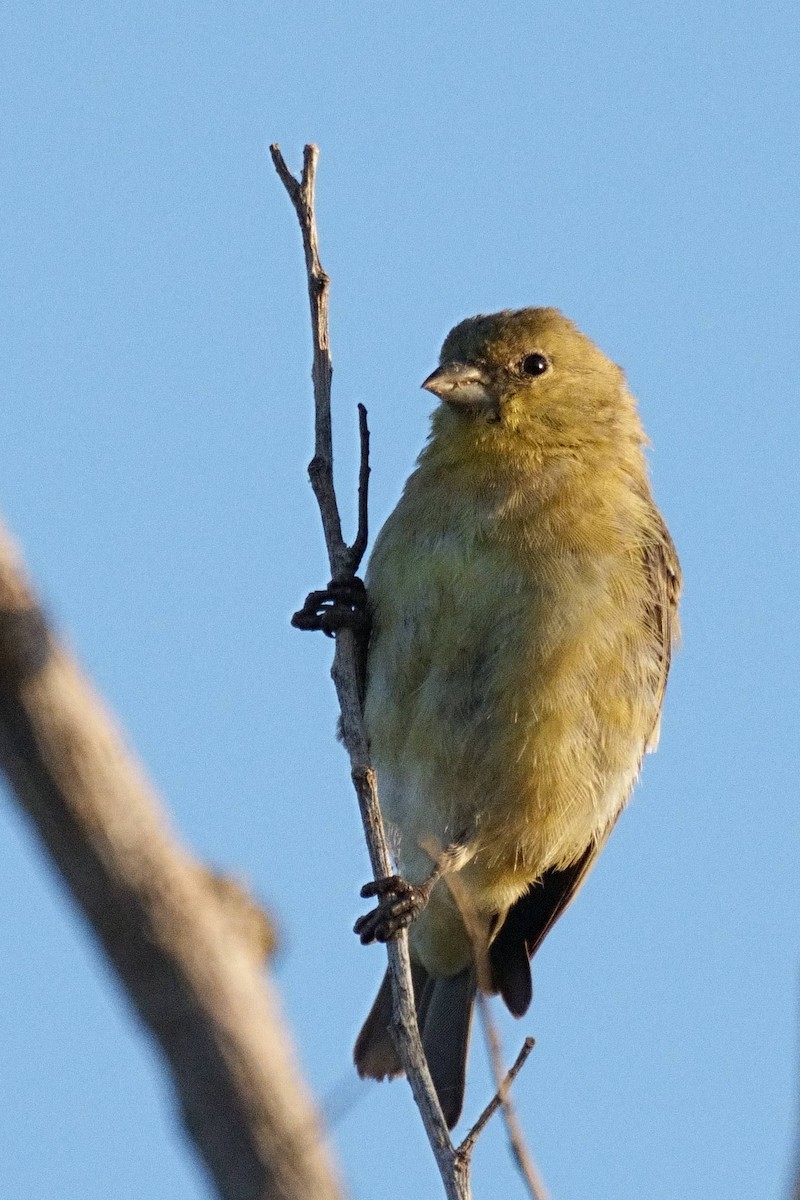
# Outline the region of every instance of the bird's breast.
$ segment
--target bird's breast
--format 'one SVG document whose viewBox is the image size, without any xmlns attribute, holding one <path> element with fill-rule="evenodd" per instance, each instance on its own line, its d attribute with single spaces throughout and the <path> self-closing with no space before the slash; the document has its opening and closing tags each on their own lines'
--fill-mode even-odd
<svg viewBox="0 0 800 1200">
<path fill-rule="evenodd" d="M 638 576 L 620 588 L 619 573 L 630 569 L 627 549 L 604 546 L 602 554 L 582 553 L 521 517 L 514 504 L 469 510 L 445 498 L 417 513 L 399 506 L 380 534 L 367 579 L 374 612 L 365 713 L 383 804 L 401 843 L 401 864 L 412 876 L 423 874 L 429 861 L 425 847 L 467 838 L 475 850 L 469 874 L 477 891 L 517 894 L 546 867 L 573 861 L 616 815 L 635 779 L 653 713 L 646 686 L 652 666 L 641 637 L 642 605 Z"/>
</svg>

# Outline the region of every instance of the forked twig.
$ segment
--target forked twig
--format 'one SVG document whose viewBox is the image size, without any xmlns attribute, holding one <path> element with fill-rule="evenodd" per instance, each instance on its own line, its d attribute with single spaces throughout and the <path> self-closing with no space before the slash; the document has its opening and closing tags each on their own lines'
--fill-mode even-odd
<svg viewBox="0 0 800 1200">
<path fill-rule="evenodd" d="M 491 1014 L 488 995 L 493 991 L 486 930 L 476 914 L 459 877 L 454 874 L 444 876 L 459 911 L 472 944 L 477 976 L 477 999 L 497 1092 L 459 1148 L 458 1153 L 470 1154 L 474 1145 L 473 1130 L 476 1137 L 497 1109 L 501 1106 L 513 1157 L 532 1200 L 549 1200 L 549 1195 L 525 1141 L 525 1137 L 510 1097 L 510 1085 L 523 1066 L 534 1045 L 533 1038 L 527 1038 L 512 1068 L 506 1073 L 499 1032 Z M 435 848 L 426 847 L 435 859 Z"/>
<path fill-rule="evenodd" d="M 512 1155 L 532 1200 L 549 1200 L 549 1195 L 526 1143 L 525 1138 L 509 1093 L 509 1080 L 504 1070 L 502 1047 L 496 1024 L 491 1015 L 487 996 L 479 990 L 478 1003 L 500 1104 L 502 1109 Z"/>
<path fill-rule="evenodd" d="M 515 1061 L 509 1069 L 506 1075 L 501 1088 L 497 1091 L 466 1135 L 458 1148 L 458 1154 L 466 1156 L 471 1155 L 477 1139 L 493 1115 L 501 1106 L 514 1080 L 519 1073 L 533 1048 L 535 1044 L 534 1038 L 527 1036 Z"/>
<path fill-rule="evenodd" d="M 320 264 L 314 197 L 318 148 L 307 144 L 300 181 L 291 174 L 277 145 L 269 147 L 275 168 L 291 199 L 299 221 L 306 263 L 314 351 L 312 373 L 315 407 L 315 451 L 308 471 L 320 511 L 332 577 L 336 583 L 350 581 L 357 569 L 367 545 L 368 434 L 365 409 L 359 407 L 361 458 L 359 477 L 359 529 L 351 547 L 343 541 L 333 478 L 330 395 L 332 371 L 328 327 L 329 278 Z M 393 1027 L 399 1054 L 437 1162 L 448 1200 L 470 1200 L 469 1165 L 454 1149 L 429 1072 L 418 1029 L 406 932 L 387 943 L 393 995 Z M 376 879 L 392 874 L 390 855 L 378 801 L 375 773 L 369 762 L 369 751 L 361 707 L 361 668 L 363 648 L 353 630 L 338 631 L 332 673 L 342 714 L 342 738 L 349 756 L 373 872 Z"/>
</svg>

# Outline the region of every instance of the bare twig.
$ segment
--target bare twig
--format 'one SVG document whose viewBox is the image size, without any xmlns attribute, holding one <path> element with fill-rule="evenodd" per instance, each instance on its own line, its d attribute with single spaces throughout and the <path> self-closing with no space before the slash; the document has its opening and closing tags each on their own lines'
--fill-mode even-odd
<svg viewBox="0 0 800 1200">
<path fill-rule="evenodd" d="M 359 482 L 359 530 L 352 547 L 343 541 L 333 482 L 330 401 L 331 366 L 328 329 L 328 277 L 320 265 L 314 205 L 314 189 L 318 149 L 312 145 L 305 146 L 303 171 L 299 181 L 290 173 L 277 144 L 269 148 L 275 168 L 293 203 L 300 226 L 306 263 L 314 349 L 312 374 L 315 404 L 315 452 L 308 470 L 320 510 L 332 577 L 337 582 L 349 580 L 357 569 L 366 547 L 367 480 L 368 476 L 366 412 L 360 408 L 361 462 Z M 387 944 L 394 1005 L 393 1027 L 400 1056 L 440 1171 L 448 1200 L 468 1200 L 470 1193 L 468 1163 L 456 1155 L 427 1066 L 417 1024 L 406 932 Z M 393 872 L 378 799 L 375 774 L 369 762 L 369 751 L 361 707 L 360 652 L 356 635 L 346 628 L 338 633 L 332 673 L 341 709 L 343 740 L 350 758 L 351 772 L 358 799 L 374 878 L 386 877 Z"/>
<path fill-rule="evenodd" d="M 176 844 L 151 789 L 126 750 L 120 734 L 70 656 L 56 642 L 22 572 L 10 541 L 0 528 L 0 766 L 71 893 L 95 931 L 139 1015 L 161 1047 L 175 1083 L 184 1124 L 224 1200 L 334 1200 L 341 1195 L 318 1126 L 317 1117 L 297 1071 L 272 989 L 259 978 L 259 967 L 272 936 L 232 881 L 216 878 L 192 861 Z"/>
<path fill-rule="evenodd" d="M 525 1137 L 511 1100 L 504 1067 L 502 1047 L 497 1027 L 491 1016 L 488 997 L 478 990 L 478 1003 L 493 1072 L 513 1157 L 532 1200 L 549 1200 L 549 1196 L 525 1141 Z"/>
<path fill-rule="evenodd" d="M 333 579 L 339 581 L 355 571 L 351 549 L 344 544 L 336 496 L 332 484 L 331 363 L 328 326 L 329 279 L 320 262 L 314 209 L 316 172 L 318 149 L 308 144 L 305 148 L 301 181 L 296 180 L 289 170 L 277 146 L 269 147 L 273 162 L 294 206 L 302 230 L 313 334 L 313 354 L 312 375 L 315 406 L 315 452 L 308 469 L 313 490 L 319 506 Z"/>
<path fill-rule="evenodd" d="M 360 450 L 360 461 L 358 491 L 358 522 L 357 535 L 351 549 L 354 563 L 353 570 L 357 569 L 366 550 L 368 539 L 368 484 L 370 472 L 369 459 L 369 431 L 367 421 L 367 409 L 360 402 L 358 406 L 359 422 Z"/>
<path fill-rule="evenodd" d="M 535 1044 L 533 1037 L 526 1037 L 522 1047 L 515 1061 L 509 1069 L 501 1086 L 462 1141 L 458 1148 L 459 1155 L 470 1157 L 478 1138 L 493 1115 L 501 1106 L 513 1082 L 527 1059 Z"/>
<path fill-rule="evenodd" d="M 492 990 L 492 983 L 487 934 L 484 924 L 480 921 L 458 875 L 446 875 L 445 879 L 460 913 L 472 945 L 478 986 L 477 999 L 497 1092 L 477 1124 L 482 1128 L 498 1106 L 502 1107 L 503 1115 L 513 1157 L 533 1200 L 549 1200 L 547 1191 L 525 1141 L 525 1137 L 510 1098 L 510 1084 L 522 1068 L 534 1044 L 533 1039 L 527 1038 L 522 1050 L 511 1070 L 506 1074 L 500 1036 L 491 1013 L 488 997 Z M 471 1131 L 459 1149 L 460 1154 L 472 1135 Z M 433 857 L 437 857 L 435 850 L 426 846 Z M 468 1153 L 473 1149 L 469 1144 Z"/>
<path fill-rule="evenodd" d="M 796 1141 L 794 1152 L 794 1160 L 792 1168 L 792 1177 L 789 1187 L 791 1189 L 790 1194 L 787 1190 L 787 1200 L 800 1200 L 800 1113 L 795 1118 L 797 1126 L 795 1135 Z"/>
</svg>

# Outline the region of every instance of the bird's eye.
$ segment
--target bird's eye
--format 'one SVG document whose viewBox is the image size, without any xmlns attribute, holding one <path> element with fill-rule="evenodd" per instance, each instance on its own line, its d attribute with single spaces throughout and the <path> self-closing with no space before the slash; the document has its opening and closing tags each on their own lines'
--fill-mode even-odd
<svg viewBox="0 0 800 1200">
<path fill-rule="evenodd" d="M 534 353 L 526 356 L 521 362 L 520 367 L 522 372 L 529 376 L 537 376 L 543 374 L 548 368 L 550 364 L 547 358 L 543 355 L 539 353 Z"/>
</svg>

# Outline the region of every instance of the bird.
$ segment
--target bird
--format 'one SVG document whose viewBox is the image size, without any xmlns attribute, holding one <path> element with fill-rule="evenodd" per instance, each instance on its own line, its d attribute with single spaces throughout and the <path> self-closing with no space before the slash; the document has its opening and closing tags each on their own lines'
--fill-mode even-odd
<svg viewBox="0 0 800 1200">
<path fill-rule="evenodd" d="M 647 440 L 623 371 L 556 308 L 532 307 L 476 316 L 457 323 L 444 340 L 439 365 L 421 386 L 438 399 L 429 438 L 373 548 L 364 582 L 371 621 L 363 714 L 382 807 L 389 828 L 399 876 L 367 886 L 361 894 L 379 896 L 378 907 L 355 923 L 362 942 L 385 941 L 407 924 L 419 1031 L 447 1126 L 455 1126 L 462 1112 L 472 1012 L 477 988 L 500 995 L 512 1014 L 523 1016 L 532 999 L 530 959 L 581 887 L 629 798 L 646 752 L 656 748 L 672 647 L 678 638 L 679 561 L 670 535 L 651 494 L 645 451 Z M 391 1033 L 391 991 L 388 972 L 355 1044 L 354 1061 L 361 1077 L 393 1078 L 403 1071 Z"/>
</svg>

